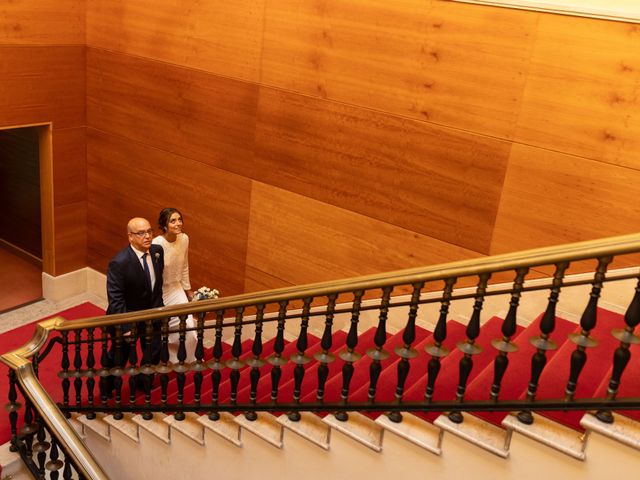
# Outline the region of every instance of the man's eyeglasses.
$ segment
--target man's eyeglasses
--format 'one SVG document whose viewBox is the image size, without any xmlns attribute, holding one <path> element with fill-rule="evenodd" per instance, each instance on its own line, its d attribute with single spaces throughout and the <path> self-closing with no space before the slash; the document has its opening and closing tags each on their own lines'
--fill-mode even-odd
<svg viewBox="0 0 640 480">
<path fill-rule="evenodd" d="M 142 238 L 146 236 L 146 235 L 153 236 L 153 230 L 151 229 L 148 230 L 135 232 L 129 232 L 129 233 L 137 236 L 140 238 Z"/>
</svg>

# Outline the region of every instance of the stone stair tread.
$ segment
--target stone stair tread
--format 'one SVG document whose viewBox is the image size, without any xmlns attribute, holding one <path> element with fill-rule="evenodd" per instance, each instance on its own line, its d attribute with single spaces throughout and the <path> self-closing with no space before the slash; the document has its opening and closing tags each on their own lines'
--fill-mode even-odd
<svg viewBox="0 0 640 480">
<path fill-rule="evenodd" d="M 103 420 L 108 424 L 114 429 L 120 432 L 128 438 L 137 443 L 139 443 L 139 428 L 137 423 L 133 422 L 133 418 L 134 414 L 126 412 L 123 415 L 123 419 L 119 420 L 114 419 L 113 415 L 109 415 L 105 416 Z"/>
<path fill-rule="evenodd" d="M 107 416 L 102 413 L 97 413 L 95 419 L 88 419 L 85 415 L 81 415 L 77 417 L 78 422 L 79 422 L 85 426 L 85 434 L 87 429 L 89 429 L 108 442 L 112 441 L 111 440 L 110 431 L 110 425 L 103 420 Z"/>
<path fill-rule="evenodd" d="M 442 446 L 443 430 L 440 428 L 410 413 L 403 413 L 403 419 L 401 423 L 392 422 L 385 414 L 380 416 L 374 421 L 386 430 L 395 434 L 428 451 L 437 455 L 441 455 L 442 451 Z"/>
<path fill-rule="evenodd" d="M 235 417 L 235 421 L 244 429 L 252 433 L 277 448 L 283 448 L 283 426 L 278 421 L 276 417 L 267 412 L 260 412 L 256 420 L 252 421 L 248 420 L 244 415 L 239 415 Z"/>
<path fill-rule="evenodd" d="M 349 412 L 349 419 L 343 422 L 336 419 L 334 415 L 328 415 L 321 420 L 334 429 L 344 434 L 371 449 L 377 452 L 381 452 L 384 431 L 383 427 L 364 415 L 358 412 Z"/>
<path fill-rule="evenodd" d="M 204 446 L 204 428 L 202 424 L 198 422 L 200 415 L 192 412 L 187 412 L 185 415 L 185 420 L 177 421 L 173 415 L 167 416 L 162 419 L 166 424 L 170 426 L 171 431 L 174 430 L 178 431 L 200 445 Z"/>
<path fill-rule="evenodd" d="M 602 422 L 593 415 L 588 413 L 581 419 L 581 424 L 584 428 L 608 437 L 640 451 L 640 423 L 623 415 L 613 413 L 614 422 L 610 424 Z"/>
<path fill-rule="evenodd" d="M 435 425 L 450 433 L 460 437 L 475 445 L 496 455 L 503 458 L 508 458 L 509 454 L 509 449 L 512 431 L 492 424 L 472 415 L 465 415 L 462 423 L 458 424 L 451 421 L 447 415 L 440 415 L 434 422 Z"/>
<path fill-rule="evenodd" d="M 206 416 L 201 416 L 196 420 L 207 429 L 215 433 L 221 437 L 239 447 L 242 446 L 240 425 L 235 421 L 235 417 L 231 414 L 227 412 L 219 412 L 220 418 L 217 420 L 212 420 Z"/>
<path fill-rule="evenodd" d="M 170 444 L 170 434 L 169 425 L 164 422 L 165 414 L 155 412 L 151 420 L 146 420 L 142 418 L 142 415 L 134 415 L 131 420 L 144 430 L 148 432 L 166 444 Z"/>
<path fill-rule="evenodd" d="M 533 412 L 534 421 L 532 425 L 527 425 L 519 421 L 515 415 L 511 414 L 506 417 L 503 421 L 503 426 L 514 431 L 579 460 L 585 460 L 586 457 L 585 450 L 588 433 L 581 433 L 572 428 L 567 427 L 545 417 Z"/>
<path fill-rule="evenodd" d="M 314 444 L 325 450 L 329 450 L 330 446 L 330 440 L 331 428 L 319 417 L 316 414 L 308 412 L 301 412 L 301 417 L 299 421 L 295 422 L 290 420 L 287 415 L 282 415 L 276 420 L 286 428 L 308 440 Z"/>
</svg>

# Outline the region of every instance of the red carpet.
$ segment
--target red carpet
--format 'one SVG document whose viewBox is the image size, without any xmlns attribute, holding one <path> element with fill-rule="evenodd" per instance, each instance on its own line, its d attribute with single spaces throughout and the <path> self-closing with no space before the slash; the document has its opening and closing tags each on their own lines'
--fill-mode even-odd
<svg viewBox="0 0 640 480">
<path fill-rule="evenodd" d="M 90 303 L 84 303 L 77 306 L 38 320 L 0 335 L 0 352 L 6 353 L 27 343 L 33 336 L 36 324 L 44 319 L 59 316 L 68 320 L 73 320 L 104 315 L 104 310 Z M 54 348 L 40 368 L 39 377 L 41 382 L 52 397 L 56 398 L 56 394 L 61 390 L 60 382 L 56 375 L 60 367 L 61 349 Z M 10 427 L 7 413 L 3 412 L 0 416 L 0 445 L 10 440 Z M 8 401 L 9 382 L 6 376 L 0 382 L 0 403 L 4 406 Z M 19 403 L 25 404 L 19 393 Z M 3 366 L 5 375 L 9 370 Z M 19 414 L 24 415 L 24 409 Z"/>
</svg>

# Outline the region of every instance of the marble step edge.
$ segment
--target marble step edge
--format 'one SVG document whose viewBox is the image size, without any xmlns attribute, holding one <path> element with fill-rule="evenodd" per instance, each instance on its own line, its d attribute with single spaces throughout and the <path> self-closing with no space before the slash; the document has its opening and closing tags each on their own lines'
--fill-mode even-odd
<svg viewBox="0 0 640 480">
<path fill-rule="evenodd" d="M 534 423 L 529 426 L 519 421 L 515 414 L 510 414 L 502 421 L 502 425 L 507 428 L 552 448 L 569 456 L 582 461 L 586 460 L 586 447 L 589 435 L 589 431 L 582 433 L 538 414 L 533 412 Z"/>
<path fill-rule="evenodd" d="M 204 436 L 204 426 L 198 421 L 200 417 L 197 413 L 191 412 L 186 412 L 184 420 L 178 420 L 172 415 L 167 416 L 162 419 L 170 428 L 170 432 L 169 436 L 171 437 L 171 431 L 176 430 L 203 447 L 205 445 Z"/>
<path fill-rule="evenodd" d="M 251 421 L 246 418 L 244 413 L 234 417 L 234 421 L 240 426 L 273 446 L 280 449 L 283 447 L 283 426 L 278 422 L 276 417 L 269 413 L 265 412 L 260 412 L 255 420 Z"/>
<path fill-rule="evenodd" d="M 459 424 L 452 422 L 446 414 L 440 415 L 433 423 L 442 429 L 502 458 L 508 458 L 511 439 L 513 430 L 499 427 L 469 413 L 465 413 L 463 422 Z"/>
<path fill-rule="evenodd" d="M 600 421 L 592 413 L 587 413 L 580 421 L 581 426 L 586 429 L 608 437 L 640 451 L 640 422 L 634 420 L 623 415 L 613 413 L 614 422 L 611 425 Z"/>
<path fill-rule="evenodd" d="M 386 430 L 393 433 L 418 446 L 436 455 L 442 455 L 442 442 L 444 430 L 410 413 L 402 413 L 402 422 L 398 423 L 393 422 L 385 415 L 381 415 L 374 421 Z"/>
<path fill-rule="evenodd" d="M 277 418 L 278 422 L 287 429 L 299 435 L 314 444 L 325 450 L 329 450 L 330 446 L 331 427 L 324 422 L 321 417 L 313 413 L 307 412 L 301 412 L 301 417 L 299 421 L 291 421 L 287 415 L 282 415 Z"/>
<path fill-rule="evenodd" d="M 168 416 L 164 414 L 155 412 L 150 420 L 146 420 L 140 415 L 134 415 L 131 420 L 138 425 L 142 430 L 146 431 L 166 444 L 170 444 L 170 426 L 163 420 Z"/>
<path fill-rule="evenodd" d="M 200 416 L 197 420 L 202 426 L 235 445 L 238 447 L 242 447 L 241 434 L 241 426 L 235 421 L 235 417 L 231 414 L 227 412 L 219 412 L 220 418 L 217 420 L 210 420 L 207 415 Z"/>
<path fill-rule="evenodd" d="M 10 451 L 11 443 L 7 442 L 0 446 L 0 465 L 2 472 L 2 478 L 14 478 L 28 471 L 19 454 L 19 453 Z M 30 474 L 27 478 L 31 478 Z"/>
<path fill-rule="evenodd" d="M 123 414 L 123 418 L 119 420 L 115 419 L 112 415 L 107 415 L 102 420 L 111 426 L 111 430 L 117 430 L 135 443 L 139 443 L 140 440 L 139 435 L 139 425 L 133 421 L 134 414 L 127 412 Z"/>
<path fill-rule="evenodd" d="M 382 451 L 384 428 L 373 420 L 366 416 L 358 412 L 349 412 L 349 416 L 347 421 L 339 421 L 332 413 L 323 418 L 322 421 L 332 428 L 342 433 L 369 448 L 379 453 Z"/>
</svg>

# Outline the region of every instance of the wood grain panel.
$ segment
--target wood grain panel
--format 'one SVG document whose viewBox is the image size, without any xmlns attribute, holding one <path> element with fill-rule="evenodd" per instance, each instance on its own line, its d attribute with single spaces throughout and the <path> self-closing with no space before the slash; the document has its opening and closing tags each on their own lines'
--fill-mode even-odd
<svg viewBox="0 0 640 480">
<path fill-rule="evenodd" d="M 178 2 L 166 0 L 109 0 L 98 2 L 87 2 L 87 45 L 195 68 L 225 76 L 258 82 L 264 8 L 265 0 L 200 1 L 190 0 Z"/>
<path fill-rule="evenodd" d="M 412 0 L 390 2 L 363 0 L 325 0 L 310 2 L 303 0 L 272 0 L 267 3 L 264 43 L 262 82 L 289 90 L 497 136 L 508 137 L 512 134 L 523 88 L 537 14 L 509 9 L 489 8 L 451 2 Z"/>
<path fill-rule="evenodd" d="M 517 141 L 554 150 L 640 169 L 640 146 L 638 139 L 640 132 L 640 27 L 636 25 L 563 16 L 541 15 L 517 131 Z"/>
<path fill-rule="evenodd" d="M 19 46 L 0 46 L 0 122 L 0 126 L 10 126 L 32 124 L 53 121 L 54 128 L 61 128 L 85 125 L 85 46 L 57 46 L 41 47 Z"/>
<path fill-rule="evenodd" d="M 514 145 L 506 177 L 492 244 L 492 253 L 501 253 L 631 233 L 640 232 L 640 205 L 637 201 L 640 195 L 640 171 L 526 146 Z"/>
<path fill-rule="evenodd" d="M 366 215 L 370 217 L 482 253 L 487 253 L 510 147 L 509 143 L 411 120 L 288 93 L 261 89 L 255 159 L 251 162 L 230 162 L 226 167 L 254 179 Z"/>
<path fill-rule="evenodd" d="M 54 160 L 53 165 L 54 197 L 54 202 L 56 206 L 86 201 L 87 182 L 86 173 L 86 131 L 84 127 L 69 129 L 53 130 L 52 134 Z"/>
<path fill-rule="evenodd" d="M 71 204 L 59 205 L 54 208 L 54 231 L 55 253 L 55 275 L 61 275 L 87 266 L 87 205 L 86 200 Z"/>
<path fill-rule="evenodd" d="M 247 258 L 247 291 L 268 289 L 282 286 L 303 284 L 428 265 L 482 256 L 475 252 L 422 235 L 299 195 L 258 182 L 253 182 L 251 198 L 251 214 Z"/>
<path fill-rule="evenodd" d="M 224 168 L 226 161 L 250 159 L 253 149 L 257 96 L 257 86 L 236 81 L 194 70 L 90 48 L 88 54 L 87 91 L 87 114 L 89 126 Z"/>
<path fill-rule="evenodd" d="M 2 8 L 0 12 L 0 44 L 74 44 L 85 45 L 85 0 L 10 0 L 2 2 Z"/>
<path fill-rule="evenodd" d="M 90 129 L 88 133 L 88 190 L 89 262 L 92 267 L 105 271 L 109 258 L 126 244 L 126 223 L 132 216 L 145 216 L 154 226 L 161 207 L 172 206 L 181 209 L 185 222 L 185 230 L 191 238 L 190 256 L 192 284 L 197 288 L 203 285 L 219 289 L 225 295 L 241 293 L 243 288 L 250 198 L 250 180 L 240 177 L 193 160 Z"/>
</svg>

